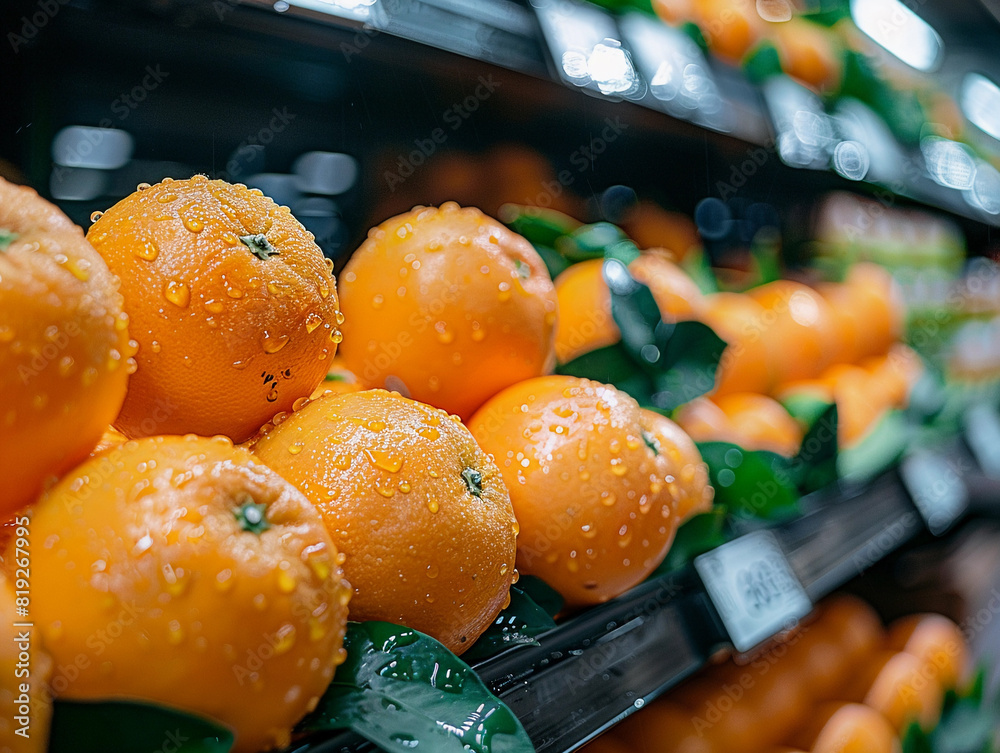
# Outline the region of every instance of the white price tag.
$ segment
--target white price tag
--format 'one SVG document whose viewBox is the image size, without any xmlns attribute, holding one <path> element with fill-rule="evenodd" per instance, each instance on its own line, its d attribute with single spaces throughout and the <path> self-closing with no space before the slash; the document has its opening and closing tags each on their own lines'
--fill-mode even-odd
<svg viewBox="0 0 1000 753">
<path fill-rule="evenodd" d="M 769 531 L 756 531 L 729 542 L 695 559 L 694 565 L 723 621 L 735 648 L 741 652 L 745 652 L 781 631 L 789 628 L 811 611 L 813 605 L 791 569 L 775 537 Z"/>
<path fill-rule="evenodd" d="M 963 481 L 944 458 L 927 451 L 918 451 L 906 458 L 900 466 L 901 476 L 914 503 L 925 522 L 929 531 L 935 536 L 943 534 L 961 515 L 968 505 L 968 493 Z"/>
<path fill-rule="evenodd" d="M 965 417 L 966 435 L 970 447 L 977 461 L 984 473 L 993 478 L 1000 478 L 1000 414 L 990 406 L 984 404 L 980 404 L 970 408 Z"/>
</svg>

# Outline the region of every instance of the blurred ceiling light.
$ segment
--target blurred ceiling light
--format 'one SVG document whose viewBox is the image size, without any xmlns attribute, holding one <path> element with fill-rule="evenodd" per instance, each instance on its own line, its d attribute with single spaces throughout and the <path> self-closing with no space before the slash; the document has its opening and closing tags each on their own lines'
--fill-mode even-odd
<svg viewBox="0 0 1000 753">
<path fill-rule="evenodd" d="M 293 164 L 292 171 L 295 177 L 295 186 L 303 193 L 334 195 L 348 191 L 355 183 L 358 176 L 358 163 L 352 156 L 342 153 L 320 152 L 316 151 L 300 155 Z"/>
<path fill-rule="evenodd" d="M 961 90 L 960 101 L 961 108 L 969 121 L 986 133 L 996 139 L 1000 139 L 1000 86 L 984 76 L 977 73 L 969 73 L 963 81 Z"/>
<path fill-rule="evenodd" d="M 876 42 L 905 63 L 921 71 L 928 71 L 935 67 L 943 51 L 943 42 L 937 32 L 923 19 L 898 0 L 850 0 L 851 16 L 858 27 Z"/>
<path fill-rule="evenodd" d="M 973 184 L 966 196 L 967 202 L 993 215 L 1000 214 L 1000 172 L 987 163 L 979 162 Z"/>
<path fill-rule="evenodd" d="M 975 162 L 964 145 L 938 137 L 928 137 L 922 141 L 920 147 L 930 176 L 937 184 L 962 190 L 970 189 L 973 185 L 977 169 Z"/>
<path fill-rule="evenodd" d="M 771 22 L 785 22 L 791 20 L 794 10 L 790 0 L 756 0 L 756 9 L 758 14 L 763 20 Z"/>
<path fill-rule="evenodd" d="M 603 94 L 619 94 L 623 95 L 635 92 L 639 86 L 639 80 L 628 53 L 622 48 L 621 43 L 613 39 L 606 39 L 595 47 L 588 59 L 587 67 L 590 78 L 598 87 Z"/>
<path fill-rule="evenodd" d="M 865 178 L 871 165 L 868 151 L 864 145 L 856 141 L 847 140 L 839 142 L 833 151 L 832 160 L 833 168 L 840 175 L 850 180 L 859 181 Z"/>
<path fill-rule="evenodd" d="M 290 5 L 332 15 L 349 18 L 366 19 L 371 15 L 372 8 L 378 0 L 288 0 L 282 3 L 285 7 L 279 10 L 276 3 L 275 9 L 282 13 Z"/>
<path fill-rule="evenodd" d="M 121 168 L 130 160 L 134 147 L 133 137 L 125 131 L 118 129 L 71 126 L 59 131 L 53 141 L 51 150 L 53 161 L 58 164 L 69 167 L 114 170 Z"/>
</svg>

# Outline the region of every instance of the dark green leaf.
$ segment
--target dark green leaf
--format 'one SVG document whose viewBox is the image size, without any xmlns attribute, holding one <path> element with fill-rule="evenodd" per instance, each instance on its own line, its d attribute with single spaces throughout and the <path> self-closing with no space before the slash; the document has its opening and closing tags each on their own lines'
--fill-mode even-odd
<svg viewBox="0 0 1000 753">
<path fill-rule="evenodd" d="M 709 468 L 710 479 L 715 491 L 715 503 L 724 506 L 729 513 L 745 517 L 770 518 L 784 515 L 794 511 L 799 497 L 788 469 L 788 459 L 768 451 L 750 451 L 727 442 L 707 442 L 697 444 L 702 456 Z"/>
<path fill-rule="evenodd" d="M 783 73 L 779 54 L 774 44 L 765 39 L 749 52 L 742 64 L 743 70 L 751 81 L 758 84 L 773 76 L 779 75 Z"/>
<path fill-rule="evenodd" d="M 533 244 L 536 251 L 542 259 L 545 264 L 550 276 L 553 280 L 571 265 L 565 258 L 552 248 L 550 247 L 537 244 Z"/>
<path fill-rule="evenodd" d="M 696 515 L 683 523 L 679 528 L 675 538 L 664 560 L 650 576 L 652 578 L 678 570 L 690 562 L 696 557 L 717 547 L 726 542 L 728 538 L 725 533 L 726 507 L 717 504 L 711 511 Z"/>
<path fill-rule="evenodd" d="M 437 641 L 417 631 L 384 622 L 351 622 L 345 640 L 348 658 L 337 670 L 333 681 L 317 710 L 300 725 L 303 730 L 329 730 L 349 728 L 390 753 L 409 753 L 418 746 L 422 750 L 461 753 L 470 750 L 476 753 L 532 753 L 534 749 L 519 721 L 503 703 L 493 696 L 475 673 L 462 661 Z"/>
<path fill-rule="evenodd" d="M 795 392 L 787 395 L 780 400 L 782 405 L 790 415 L 804 426 L 812 426 L 830 406 L 831 402 L 824 398 L 808 392 Z"/>
<path fill-rule="evenodd" d="M 175 710 L 148 704 L 115 701 L 99 702 L 84 702 L 57 700 L 54 705 L 49 745 L 50 751 L 71 751 L 75 753 L 105 753 L 111 749 L 119 753 L 146 753 L 167 749 L 181 753 L 225 753 L 232 748 L 234 738 L 229 730 L 213 722 Z"/>
<path fill-rule="evenodd" d="M 659 360 L 672 327 L 663 323 L 659 309 L 648 287 L 635 280 L 628 271 L 627 264 L 620 259 L 610 258 L 604 262 L 603 275 L 611 292 L 611 306 L 613 318 L 620 331 L 624 348 L 638 367 L 650 373 L 659 370 Z"/>
<path fill-rule="evenodd" d="M 578 221 L 556 210 L 513 204 L 503 204 L 497 214 L 502 222 L 533 244 L 553 248 L 558 238 L 571 233 L 582 225 Z"/>
<path fill-rule="evenodd" d="M 655 376 L 654 384 L 653 405 L 661 411 L 671 411 L 676 407 L 708 392 L 715 386 L 716 371 L 726 344 L 707 324 L 695 321 L 681 321 L 671 326 L 669 337 L 662 346 L 662 353 L 658 362 L 661 373 Z"/>
<path fill-rule="evenodd" d="M 980 753 L 990 748 L 995 720 L 996 709 L 969 699 L 963 699 L 958 702 L 942 720 L 931 736 L 931 752 L 936 753 Z"/>
<path fill-rule="evenodd" d="M 835 483 L 838 477 L 837 465 L 838 451 L 838 415 L 836 403 L 830 403 L 825 409 L 811 424 L 803 437 L 798 454 L 791 461 L 792 472 L 801 493 L 808 493 Z"/>
<path fill-rule="evenodd" d="M 605 222 L 601 222 L 593 224 L 582 226 L 568 234 L 560 237 L 554 242 L 554 246 L 557 251 L 572 262 L 576 262 L 604 256 L 606 248 L 620 242 L 629 240 L 625 234 L 615 225 Z"/>
<path fill-rule="evenodd" d="M 688 21 L 682 24 L 679 29 L 694 41 L 703 52 L 708 52 L 708 44 L 706 39 L 699 26 L 693 22 Z"/>
<path fill-rule="evenodd" d="M 901 741 L 902 745 L 902 753 L 935 753 L 930 739 L 917 722 L 912 722 L 905 730 Z"/>
<path fill-rule="evenodd" d="M 562 611 L 564 604 L 564 599 L 558 592 L 538 577 L 529 575 L 522 575 L 518 582 L 518 587 L 537 605 L 554 618 Z"/>
<path fill-rule="evenodd" d="M 758 280 L 756 286 L 782 279 L 780 241 L 780 235 L 776 228 L 766 226 L 759 229 L 754 236 L 751 246 L 751 256 Z"/>
<path fill-rule="evenodd" d="M 613 384 L 631 377 L 635 372 L 635 365 L 621 344 L 616 344 L 591 351 L 565 364 L 557 365 L 556 369 L 557 373 L 593 379 L 597 381 Z"/>
<path fill-rule="evenodd" d="M 513 586 L 510 590 L 511 599 L 510 603 L 471 647 L 462 656 L 463 660 L 470 664 L 475 664 L 508 648 L 519 645 L 539 645 L 535 637 L 555 627 L 555 623 L 550 615 L 538 605 L 520 588 Z"/>
</svg>

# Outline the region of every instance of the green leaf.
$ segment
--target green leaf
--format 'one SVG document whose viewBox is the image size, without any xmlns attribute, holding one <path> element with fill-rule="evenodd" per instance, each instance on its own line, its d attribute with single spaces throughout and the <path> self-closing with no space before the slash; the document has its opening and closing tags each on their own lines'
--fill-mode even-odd
<svg viewBox="0 0 1000 753">
<path fill-rule="evenodd" d="M 680 264 L 682 268 L 696 284 L 702 293 L 708 295 L 719 291 L 718 282 L 709 262 L 708 257 L 703 248 L 696 248 L 689 251 Z"/>
<path fill-rule="evenodd" d="M 662 347 L 662 354 L 658 363 L 661 373 L 654 378 L 655 391 L 652 397 L 653 406 L 662 411 L 668 412 L 685 403 L 708 392 L 714 387 L 718 364 L 727 343 L 706 324 L 695 321 L 681 321 L 669 326 L 668 338 Z"/>
<path fill-rule="evenodd" d="M 604 256 L 605 249 L 620 242 L 629 240 L 620 228 L 610 223 L 603 222 L 581 226 L 570 233 L 559 238 L 554 242 L 554 246 L 557 251 L 572 262 L 576 262 Z"/>
<path fill-rule="evenodd" d="M 659 309 L 648 287 L 635 280 L 628 271 L 627 263 L 615 257 L 605 260 L 602 272 L 611 293 L 612 316 L 621 333 L 622 344 L 630 357 L 639 367 L 648 372 L 656 371 L 670 327 L 662 322 Z"/>
<path fill-rule="evenodd" d="M 104 753 L 112 749 L 118 753 L 146 753 L 167 749 L 183 753 L 227 753 L 232 747 L 234 739 L 231 731 L 213 722 L 176 710 L 148 704 L 116 701 L 98 702 L 84 702 L 55 700 L 49 744 L 50 751 L 72 751 L 76 753 Z"/>
<path fill-rule="evenodd" d="M 806 391 L 789 393 L 779 401 L 790 415 L 806 427 L 812 426 L 831 405 L 831 401 Z"/>
<path fill-rule="evenodd" d="M 933 753 L 979 753 L 990 749 L 996 712 L 989 704 L 982 704 L 970 699 L 963 699 L 958 702 L 942 720 L 931 736 L 929 749 Z"/>
<path fill-rule="evenodd" d="M 463 660 L 470 664 L 475 664 L 508 648 L 519 645 L 539 645 L 535 637 L 555 627 L 555 623 L 551 616 L 518 587 L 512 586 L 510 590 L 511 599 L 510 603 L 471 647 L 461 655 Z"/>
<path fill-rule="evenodd" d="M 551 209 L 513 204 L 503 204 L 498 213 L 500 220 L 513 230 L 533 244 L 553 248 L 557 239 L 574 231 L 581 226 L 581 223 L 565 214 Z"/>
<path fill-rule="evenodd" d="M 649 577 L 657 577 L 678 570 L 690 562 L 696 557 L 721 545 L 727 541 L 728 537 L 725 532 L 726 508 L 721 505 L 715 505 L 711 511 L 693 516 L 679 527 L 674 540 L 664 560 Z"/>
<path fill-rule="evenodd" d="M 762 227 L 755 235 L 752 242 L 750 251 L 754 269 L 759 280 L 755 286 L 772 282 L 782 278 L 780 242 L 780 235 L 776 229 L 771 227 Z"/>
<path fill-rule="evenodd" d="M 759 84 L 769 78 L 783 73 L 780 57 L 776 48 L 772 42 L 764 40 L 748 53 L 742 64 L 743 69 L 750 81 Z"/>
<path fill-rule="evenodd" d="M 477 753 L 533 753 L 534 747 L 517 718 L 500 700 L 493 696 L 476 674 L 466 664 L 433 638 L 413 630 L 384 622 L 351 622 L 344 642 L 349 657 L 337 670 L 333 682 L 314 713 L 299 726 L 305 730 L 332 730 L 349 728 L 389 753 L 410 753 L 415 749 L 460 753 L 471 750 Z"/>
<path fill-rule="evenodd" d="M 689 21 L 682 24 L 679 29 L 696 43 L 703 52 L 708 52 L 708 44 L 706 39 L 699 26 L 693 22 Z"/>
<path fill-rule="evenodd" d="M 910 426 L 901 412 L 892 410 L 884 416 L 860 441 L 849 447 L 840 450 L 837 461 L 838 473 L 841 478 L 859 481 L 872 478 L 890 467 L 897 462 L 908 445 L 912 432 Z"/>
<path fill-rule="evenodd" d="M 798 495 L 788 468 L 788 459 L 774 453 L 765 451 L 750 451 L 733 444 L 724 442 L 707 442 L 698 444 L 699 451 L 709 468 L 710 479 L 715 491 L 715 504 L 724 506 L 730 514 L 748 517 L 767 519 L 785 515 L 795 511 Z"/>
<path fill-rule="evenodd" d="M 811 424 L 803 437 L 798 454 L 789 464 L 800 491 L 806 493 L 820 489 L 836 482 L 838 475 L 837 463 L 838 455 L 838 415 L 836 403 L 830 403 Z"/>
<path fill-rule="evenodd" d="M 518 582 L 518 586 L 529 598 L 554 619 L 562 611 L 565 602 L 561 594 L 535 575 L 522 575 Z"/>
<path fill-rule="evenodd" d="M 566 363 L 556 366 L 556 373 L 581 377 L 616 385 L 620 382 L 628 379 L 635 374 L 635 365 L 621 343 L 593 350 Z"/>
<path fill-rule="evenodd" d="M 16 233 L 0 227 L 0 251 L 6 251 L 11 244 L 20 236 Z"/>
</svg>

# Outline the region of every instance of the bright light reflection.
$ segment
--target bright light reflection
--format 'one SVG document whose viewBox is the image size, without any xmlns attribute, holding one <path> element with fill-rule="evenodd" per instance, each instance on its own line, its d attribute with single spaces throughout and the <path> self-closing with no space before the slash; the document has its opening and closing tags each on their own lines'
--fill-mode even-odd
<svg viewBox="0 0 1000 753">
<path fill-rule="evenodd" d="M 964 79 L 961 92 L 961 107 L 968 120 L 993 138 L 1000 139 L 1000 87 L 988 78 L 977 73 L 970 73 Z"/>
<path fill-rule="evenodd" d="M 976 164 L 964 146 L 956 142 L 941 138 L 930 137 L 923 140 L 920 147 L 924 157 L 928 172 L 933 180 L 942 186 L 964 190 L 972 187 L 976 174 Z"/>
<path fill-rule="evenodd" d="M 876 42 L 905 63 L 919 70 L 928 71 L 935 67 L 943 50 L 942 40 L 935 30 L 914 12 L 897 0 L 851 0 L 850 5 L 852 18 L 858 27 Z"/>
<path fill-rule="evenodd" d="M 590 77 L 598 86 L 601 92 L 605 94 L 626 94 L 635 91 L 638 85 L 638 79 L 630 58 L 617 40 L 606 39 L 601 43 L 596 45 L 588 60 L 588 72 Z"/>
</svg>

